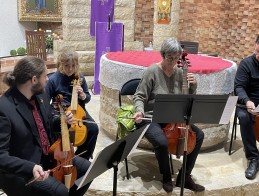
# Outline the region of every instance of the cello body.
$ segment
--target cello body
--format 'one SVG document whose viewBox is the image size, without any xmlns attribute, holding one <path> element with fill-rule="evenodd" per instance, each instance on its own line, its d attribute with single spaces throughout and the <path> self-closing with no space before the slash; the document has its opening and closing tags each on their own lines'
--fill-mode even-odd
<svg viewBox="0 0 259 196">
<path fill-rule="evenodd" d="M 254 128 L 256 140 L 257 141 L 259 142 L 259 116 L 256 115 L 255 118 Z"/>
<path fill-rule="evenodd" d="M 196 134 L 191 128 L 189 125 L 182 123 L 169 123 L 162 129 L 165 134 L 168 141 L 168 152 L 172 154 L 176 155 L 177 158 L 181 158 L 179 157 L 184 154 L 185 144 L 185 140 L 187 140 L 187 154 L 191 153 L 193 150 L 196 144 Z M 189 94 L 189 90 L 187 78 L 188 69 L 188 65 L 185 58 L 187 56 L 187 52 L 183 52 L 181 60 L 181 62 L 183 66 L 183 79 L 182 90 L 182 94 Z"/>
<path fill-rule="evenodd" d="M 186 124 L 182 123 L 168 123 L 163 129 L 163 131 L 167 139 L 168 143 L 168 151 L 170 154 L 174 154 L 178 158 L 183 155 L 184 151 L 185 131 L 183 130 L 186 126 Z M 188 134 L 188 138 L 187 144 L 187 154 L 191 153 L 193 151 L 196 144 L 196 135 L 194 131 L 193 132 L 189 126 Z"/>
</svg>

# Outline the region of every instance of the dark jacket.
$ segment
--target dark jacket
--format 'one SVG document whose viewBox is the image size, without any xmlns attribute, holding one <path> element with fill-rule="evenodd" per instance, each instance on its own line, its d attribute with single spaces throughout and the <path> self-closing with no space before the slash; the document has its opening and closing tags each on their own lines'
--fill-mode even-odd
<svg viewBox="0 0 259 196">
<path fill-rule="evenodd" d="M 255 54 L 252 55 L 246 58 L 241 61 L 236 73 L 234 85 L 234 92 L 238 97 L 238 102 L 245 105 L 247 101 L 252 100 L 255 104 L 256 107 L 259 103 L 259 62 L 256 58 Z"/>
<path fill-rule="evenodd" d="M 41 143 L 39 135 L 31 110 L 28 100 L 15 88 L 10 88 L 0 99 L 0 170 L 3 172 L 9 173 L 29 179 L 32 177 L 32 171 L 35 164 L 41 164 L 42 151 L 41 147 Z M 43 95 L 36 95 L 36 104 L 38 105 L 45 129 L 48 135 L 50 142 L 52 143 L 50 132 L 52 124 L 51 110 L 47 96 Z"/>
</svg>

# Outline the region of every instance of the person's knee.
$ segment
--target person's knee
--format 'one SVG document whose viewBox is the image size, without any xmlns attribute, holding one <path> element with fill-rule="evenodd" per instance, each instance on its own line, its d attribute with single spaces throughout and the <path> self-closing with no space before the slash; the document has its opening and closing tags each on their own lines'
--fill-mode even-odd
<svg viewBox="0 0 259 196">
<path fill-rule="evenodd" d="M 98 126 L 92 126 L 91 128 L 87 129 L 88 135 L 91 136 L 95 137 L 96 136 L 99 134 L 99 130 Z"/>
<path fill-rule="evenodd" d="M 167 139 L 161 139 L 156 142 L 157 144 L 157 145 L 153 147 L 161 149 L 166 149 L 167 151 L 168 147 L 168 143 Z"/>
<path fill-rule="evenodd" d="M 248 113 L 249 112 L 241 111 L 239 112 L 238 113 L 238 117 L 239 123 L 244 124 L 249 122 L 250 121 L 250 117 Z"/>
<path fill-rule="evenodd" d="M 198 134 L 199 141 L 200 140 L 204 140 L 204 132 L 203 131 L 199 131 Z"/>
<path fill-rule="evenodd" d="M 55 196 L 68 196 L 69 195 L 69 191 L 68 190 L 64 185 L 61 184 L 57 187 L 56 188 Z"/>
<path fill-rule="evenodd" d="M 204 133 L 201 129 L 196 126 L 192 125 L 191 127 L 194 132 L 195 132 L 196 136 L 196 140 L 199 141 L 203 141 L 204 139 Z"/>
</svg>

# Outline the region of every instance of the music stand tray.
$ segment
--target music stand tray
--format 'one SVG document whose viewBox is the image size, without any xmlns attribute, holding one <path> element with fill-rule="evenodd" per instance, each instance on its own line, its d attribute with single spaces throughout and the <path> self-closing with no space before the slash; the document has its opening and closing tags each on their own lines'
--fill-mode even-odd
<svg viewBox="0 0 259 196">
<path fill-rule="evenodd" d="M 95 158 L 91 164 L 85 175 L 76 181 L 75 183 L 78 187 L 78 189 L 90 182 L 104 172 L 113 167 L 117 167 L 118 163 L 122 161 L 130 154 L 135 150 L 140 141 L 144 135 L 149 125 L 140 128 L 131 133 L 125 137 L 119 140 L 118 140 L 106 147 L 95 156 Z M 115 174 L 114 178 L 116 178 L 115 182 L 116 184 L 117 179 Z"/>
<path fill-rule="evenodd" d="M 221 95 L 186 95 L 164 94 L 158 94 L 155 99 L 152 122 L 163 123 L 169 123 L 173 122 L 180 123 L 186 123 L 186 117 L 190 117 L 189 122 L 191 124 L 197 123 L 212 124 L 228 124 L 235 107 L 237 100 L 237 96 Z"/>
<path fill-rule="evenodd" d="M 164 94 L 158 94 L 155 99 L 152 122 L 161 123 L 185 123 L 188 130 L 189 124 L 199 123 L 218 124 L 228 124 L 235 107 L 237 100 L 238 96 L 218 95 L 186 95 Z M 187 157 L 187 141 L 185 140 L 183 160 L 182 167 L 181 190 L 180 195 L 183 196 L 185 180 L 186 165 Z M 186 129 L 184 134 L 188 134 Z"/>
</svg>

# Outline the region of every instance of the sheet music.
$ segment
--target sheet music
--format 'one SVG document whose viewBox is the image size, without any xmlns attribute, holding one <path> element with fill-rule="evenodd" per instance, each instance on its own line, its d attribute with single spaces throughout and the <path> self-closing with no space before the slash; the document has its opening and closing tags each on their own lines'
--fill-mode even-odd
<svg viewBox="0 0 259 196">
<path fill-rule="evenodd" d="M 132 149 L 129 154 L 130 155 L 137 147 L 140 141 L 143 137 L 148 128 L 150 124 L 148 124 L 145 128 L 144 130 L 134 145 Z"/>
<path fill-rule="evenodd" d="M 236 105 L 238 98 L 238 96 L 229 96 L 228 100 L 227 101 L 223 112 L 220 120 L 219 124 L 228 124 L 230 120 L 231 117 Z"/>
<path fill-rule="evenodd" d="M 259 105 L 255 108 L 254 112 L 259 113 Z"/>
<path fill-rule="evenodd" d="M 77 190 L 81 188 L 81 187 L 85 185 L 83 184 L 85 180 L 85 179 L 88 175 L 95 163 L 95 162 L 97 159 L 101 151 L 97 153 L 94 159 L 91 163 L 91 164 L 88 169 L 85 175 L 76 181 L 75 183 L 78 187 Z M 77 182 L 80 181 L 80 183 L 78 186 Z"/>
<path fill-rule="evenodd" d="M 91 180 L 92 180 L 107 170 L 111 168 L 107 165 L 113 155 L 117 153 L 118 149 L 121 145 L 125 143 L 126 145 L 123 150 L 123 155 L 119 158 L 123 159 L 119 161 L 121 161 L 124 159 L 135 150 L 145 133 L 149 126 L 148 124 L 146 127 L 140 127 L 142 128 L 136 130 L 132 133 L 125 137 L 113 143 L 106 147 L 96 155 L 84 176 L 79 179 L 76 180 L 75 183 L 78 187 L 77 189 L 81 188 L 83 186 Z M 141 131 L 141 133 L 139 132 L 137 131 Z"/>
</svg>

